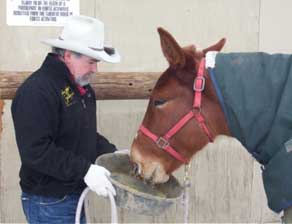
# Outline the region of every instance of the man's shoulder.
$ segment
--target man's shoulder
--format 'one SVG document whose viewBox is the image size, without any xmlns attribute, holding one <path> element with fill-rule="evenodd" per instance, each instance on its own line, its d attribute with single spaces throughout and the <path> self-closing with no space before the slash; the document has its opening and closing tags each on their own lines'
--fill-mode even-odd
<svg viewBox="0 0 292 224">
<path fill-rule="evenodd" d="M 29 85 L 45 86 L 52 85 L 54 86 L 59 84 L 59 85 L 66 81 L 66 73 L 68 72 L 66 68 L 65 64 L 60 61 L 54 56 L 52 54 L 48 54 L 47 56 L 40 67 L 27 78 L 26 83 Z"/>
<path fill-rule="evenodd" d="M 33 90 L 42 89 L 42 87 L 47 87 L 50 82 L 43 74 L 42 76 L 42 72 L 41 73 L 40 69 L 39 69 L 34 72 L 26 79 L 24 81 L 20 86 L 18 90 L 21 91 L 25 91 L 26 89 Z"/>
<path fill-rule="evenodd" d="M 45 75 L 40 69 L 38 69 L 29 76 L 21 85 L 16 92 L 15 98 L 22 96 L 26 98 L 29 97 L 40 97 L 51 98 L 56 96 L 57 95 L 56 90 L 58 89 L 57 84 L 53 80 L 49 78 L 49 75 Z"/>
</svg>

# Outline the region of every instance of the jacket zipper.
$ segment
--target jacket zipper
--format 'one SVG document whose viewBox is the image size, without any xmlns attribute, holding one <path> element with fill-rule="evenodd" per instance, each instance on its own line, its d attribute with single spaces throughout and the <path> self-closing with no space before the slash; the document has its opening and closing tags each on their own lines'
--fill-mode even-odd
<svg viewBox="0 0 292 224">
<path fill-rule="evenodd" d="M 84 108 L 84 117 L 85 115 L 84 120 L 84 127 L 87 128 L 89 127 L 89 119 L 88 115 L 89 117 L 87 107 L 85 101 L 85 100 L 83 97 L 81 100 L 83 108 Z"/>
<path fill-rule="evenodd" d="M 81 101 L 84 109 L 86 109 L 86 106 L 84 98 L 82 98 Z"/>
</svg>

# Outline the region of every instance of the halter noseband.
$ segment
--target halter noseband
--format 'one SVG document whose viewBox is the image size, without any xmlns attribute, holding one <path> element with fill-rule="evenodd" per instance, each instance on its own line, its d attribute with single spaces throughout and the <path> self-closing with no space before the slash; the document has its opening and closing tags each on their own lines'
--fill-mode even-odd
<svg viewBox="0 0 292 224">
<path fill-rule="evenodd" d="M 143 134 L 151 139 L 155 142 L 157 146 L 167 152 L 172 156 L 183 163 L 187 163 L 190 161 L 176 151 L 169 143 L 169 139 L 179 131 L 190 119 L 195 118 L 202 130 L 208 138 L 209 142 L 213 142 L 214 138 L 210 130 L 206 124 L 205 118 L 201 112 L 202 93 L 205 87 L 205 79 L 204 75 L 205 69 L 205 58 L 203 58 L 200 63 L 198 73 L 194 81 L 193 89 L 194 91 L 194 97 L 193 106 L 190 112 L 189 112 L 178 121 L 165 135 L 161 136 L 156 135 L 148 129 L 142 124 L 139 129 Z"/>
</svg>

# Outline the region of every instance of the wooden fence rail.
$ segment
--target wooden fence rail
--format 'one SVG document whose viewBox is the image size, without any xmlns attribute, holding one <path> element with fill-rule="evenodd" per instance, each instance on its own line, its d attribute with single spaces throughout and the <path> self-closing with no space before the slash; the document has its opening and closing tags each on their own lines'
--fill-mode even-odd
<svg viewBox="0 0 292 224">
<path fill-rule="evenodd" d="M 91 85 L 95 91 L 97 100 L 123 99 L 147 99 L 149 96 L 158 78 L 161 73 L 153 72 L 99 72 L 92 80 Z M 12 99 L 14 96 L 17 89 L 21 84 L 32 72 L 0 71 L 0 99 Z"/>
</svg>

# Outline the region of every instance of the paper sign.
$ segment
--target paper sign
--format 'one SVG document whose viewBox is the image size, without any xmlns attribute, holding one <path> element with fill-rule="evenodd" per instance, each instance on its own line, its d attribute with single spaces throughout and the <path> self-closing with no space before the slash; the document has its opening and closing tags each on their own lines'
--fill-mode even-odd
<svg viewBox="0 0 292 224">
<path fill-rule="evenodd" d="M 79 0 L 7 0 L 7 24 L 14 26 L 63 26 L 68 16 L 79 15 Z"/>
</svg>

